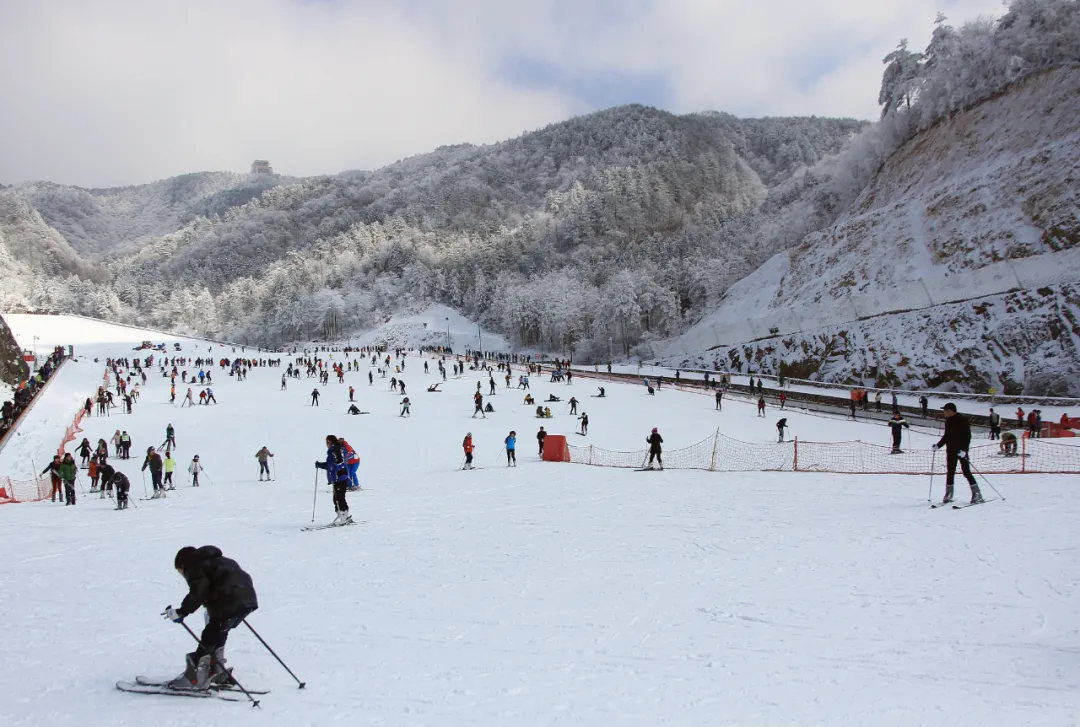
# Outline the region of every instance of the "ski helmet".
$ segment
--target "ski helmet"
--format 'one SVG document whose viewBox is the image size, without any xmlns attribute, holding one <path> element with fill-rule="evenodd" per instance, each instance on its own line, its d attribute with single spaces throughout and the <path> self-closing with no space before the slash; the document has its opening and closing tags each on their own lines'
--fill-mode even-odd
<svg viewBox="0 0 1080 727">
<path fill-rule="evenodd" d="M 657 433 L 658 431 L 658 429 L 654 427 L 652 430 L 652 433 Z"/>
</svg>

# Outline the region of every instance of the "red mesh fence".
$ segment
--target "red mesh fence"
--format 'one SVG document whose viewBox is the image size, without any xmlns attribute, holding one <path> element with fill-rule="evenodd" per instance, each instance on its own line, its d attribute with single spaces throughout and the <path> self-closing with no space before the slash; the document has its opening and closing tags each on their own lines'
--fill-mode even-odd
<svg viewBox="0 0 1080 727">
<path fill-rule="evenodd" d="M 662 455 L 665 469 L 695 469 L 713 471 L 801 471 L 858 474 L 908 474 L 912 475 L 943 474 L 946 469 L 945 452 L 909 449 L 893 455 L 891 448 L 856 441 L 831 443 L 797 441 L 780 443 L 746 443 L 717 433 L 689 447 L 666 450 Z M 1038 439 L 1024 438 L 1018 441 L 1016 454 L 1003 452 L 998 442 L 973 446 L 968 453 L 972 464 L 978 472 L 1003 474 L 1047 473 L 1080 474 L 1080 447 Z M 571 462 L 606 467 L 641 468 L 648 457 L 647 446 L 635 451 L 614 451 L 592 446 L 568 446 Z"/>
<path fill-rule="evenodd" d="M 15 480 L 5 477 L 0 477 L 0 504 L 35 501 L 47 498 L 51 492 L 51 483 L 49 479 L 38 478 L 34 480 Z"/>
</svg>

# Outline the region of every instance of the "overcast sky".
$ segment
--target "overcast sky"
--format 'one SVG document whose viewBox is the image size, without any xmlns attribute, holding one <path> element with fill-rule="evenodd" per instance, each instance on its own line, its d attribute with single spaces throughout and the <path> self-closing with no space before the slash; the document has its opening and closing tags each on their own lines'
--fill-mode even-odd
<svg viewBox="0 0 1080 727">
<path fill-rule="evenodd" d="M 924 48 L 939 9 L 954 23 L 1004 12 L 1000 0 L 761 0 L 737 3 L 727 0 L 65 0 L 0 0 L 0 184 L 39 179 L 94 187 L 133 184 L 199 170 L 246 171 L 254 158 L 268 158 L 279 173 L 305 175 L 374 168 L 443 144 L 495 142 L 576 114 L 634 101 L 678 112 L 712 109 L 743 116 L 808 115 L 876 118 L 882 58 L 905 36 L 915 50 Z"/>
</svg>

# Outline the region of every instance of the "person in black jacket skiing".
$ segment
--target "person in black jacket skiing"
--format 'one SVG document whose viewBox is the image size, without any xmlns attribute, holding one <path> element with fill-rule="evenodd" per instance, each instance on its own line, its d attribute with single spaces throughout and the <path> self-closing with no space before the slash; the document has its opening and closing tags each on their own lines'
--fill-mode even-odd
<svg viewBox="0 0 1080 727">
<path fill-rule="evenodd" d="M 257 596 L 250 576 L 234 560 L 224 557 L 220 549 L 211 544 L 197 549 L 188 545 L 180 549 L 174 558 L 174 566 L 188 584 L 189 591 L 179 608 L 167 607 L 163 614 L 168 620 L 178 623 L 201 607 L 205 608 L 207 621 L 196 650 L 186 655 L 185 673 L 168 683 L 171 688 L 205 690 L 216 684 L 228 684 L 231 680 L 230 672 L 225 667 L 224 647 L 230 630 L 239 625 L 247 616 L 258 608 Z"/>
<path fill-rule="evenodd" d="M 121 472 L 116 471 L 111 465 L 103 464 L 98 466 L 98 472 L 101 479 L 101 490 L 103 493 L 108 485 L 114 486 L 116 493 L 116 509 L 119 510 L 127 509 L 129 500 L 128 495 L 130 487 L 130 482 L 126 475 Z"/>
<path fill-rule="evenodd" d="M 954 403 L 950 402 L 943 405 L 943 414 L 945 418 L 945 427 L 943 436 L 939 442 L 933 446 L 935 450 L 945 447 L 947 460 L 946 492 L 943 500 L 943 504 L 953 501 L 955 471 L 958 463 L 965 478 L 969 483 L 971 491 L 971 504 L 980 503 L 984 501 L 975 479 L 971 472 L 968 454 L 971 438 L 970 424 L 966 417 L 957 413 L 957 409 Z"/>
<path fill-rule="evenodd" d="M 892 439 L 892 447 L 891 454 L 898 454 L 903 453 L 900 449 L 902 434 L 902 430 L 910 426 L 898 410 L 894 410 L 893 414 L 888 423 L 891 429 Z"/>
<path fill-rule="evenodd" d="M 650 435 L 646 440 L 649 445 L 649 456 L 647 466 L 648 469 L 652 469 L 652 464 L 655 457 L 659 465 L 659 469 L 663 471 L 662 455 L 662 446 L 663 439 L 659 434 L 657 428 L 653 428 Z"/>
</svg>

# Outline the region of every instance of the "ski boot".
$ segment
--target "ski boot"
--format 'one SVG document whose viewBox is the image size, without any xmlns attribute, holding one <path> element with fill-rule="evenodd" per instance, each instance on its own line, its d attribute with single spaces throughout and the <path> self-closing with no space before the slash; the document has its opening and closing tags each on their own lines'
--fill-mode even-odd
<svg viewBox="0 0 1080 727">
<path fill-rule="evenodd" d="M 953 502 L 954 489 L 952 485 L 947 485 L 945 495 L 942 504 L 947 504 Z"/>
<path fill-rule="evenodd" d="M 205 691 L 211 686 L 209 681 L 211 665 L 211 655 L 203 655 L 197 662 L 194 660 L 197 652 L 193 652 L 186 655 L 186 666 L 183 674 L 168 682 L 167 686 L 172 689 Z"/>
<path fill-rule="evenodd" d="M 235 688 L 236 682 L 232 676 L 232 669 L 225 667 L 227 661 L 224 655 L 224 647 L 219 647 L 214 653 L 211 662 L 211 673 L 209 679 L 210 688 L 224 689 Z"/>
<path fill-rule="evenodd" d="M 971 504 L 977 504 L 984 503 L 985 501 L 977 485 L 971 485 Z"/>
</svg>

